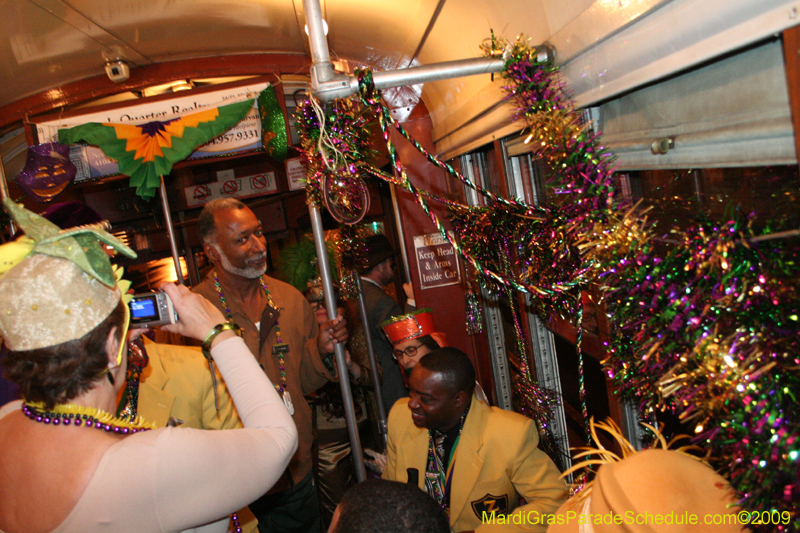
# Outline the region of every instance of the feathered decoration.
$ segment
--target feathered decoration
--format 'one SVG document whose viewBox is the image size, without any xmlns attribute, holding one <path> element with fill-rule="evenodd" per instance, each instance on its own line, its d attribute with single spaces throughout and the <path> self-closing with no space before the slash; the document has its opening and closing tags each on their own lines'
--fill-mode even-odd
<svg viewBox="0 0 800 533">
<path fill-rule="evenodd" d="M 587 475 L 591 472 L 595 472 L 599 466 L 610 463 L 619 462 L 638 452 L 628 440 L 624 437 L 620 428 L 611 418 L 596 423 L 593 416 L 590 420 L 590 429 L 593 440 L 598 447 L 584 447 L 572 448 L 581 451 L 573 456 L 573 460 L 584 459 L 563 472 L 561 478 L 584 470 L 584 474 L 578 477 L 580 481 L 571 487 L 571 492 L 574 496 L 576 502 L 580 502 L 590 495 L 593 487 L 593 480 L 586 481 Z M 676 451 L 698 460 L 695 456 L 687 453 L 691 450 L 699 450 L 699 447 L 692 445 L 683 446 L 673 449 L 676 442 L 690 439 L 689 435 L 678 435 L 667 441 L 659 429 L 646 423 L 642 423 L 655 437 L 655 442 L 651 448 Z M 621 449 L 621 456 L 605 447 L 597 436 L 597 428 L 607 432 Z"/>
<path fill-rule="evenodd" d="M 160 177 L 169 174 L 174 164 L 186 158 L 199 146 L 217 137 L 243 120 L 254 107 L 253 99 L 209 109 L 162 122 L 158 121 L 140 124 L 88 123 L 58 131 L 59 143 L 72 144 L 82 141 L 98 146 L 106 156 L 117 161 L 120 173 L 130 177 L 130 185 L 137 188 L 136 194 L 145 199 L 153 197 L 160 184 Z"/>
<path fill-rule="evenodd" d="M 55 224 L 15 203 L 10 198 L 4 198 L 3 203 L 7 211 L 26 234 L 27 238 L 3 245 L 0 249 L 0 271 L 5 272 L 31 253 L 38 253 L 66 259 L 72 262 L 88 274 L 109 287 L 113 287 L 118 282 L 108 257 L 100 243 L 102 242 L 130 258 L 136 258 L 137 254 L 111 234 L 95 225 L 80 226 L 63 231 Z"/>
<path fill-rule="evenodd" d="M 277 269 L 278 277 L 293 286 L 302 293 L 306 293 L 309 288 L 308 284 L 320 275 L 317 264 L 317 254 L 314 240 L 304 237 L 295 244 L 286 248 L 281 251 Z M 335 283 L 337 278 L 334 257 L 333 247 L 330 243 L 326 243 L 330 269 Z"/>
</svg>

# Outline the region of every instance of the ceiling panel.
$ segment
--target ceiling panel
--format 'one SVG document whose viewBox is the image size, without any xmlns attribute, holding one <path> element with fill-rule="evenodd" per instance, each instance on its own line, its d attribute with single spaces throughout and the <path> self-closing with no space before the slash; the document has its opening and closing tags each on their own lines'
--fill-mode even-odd
<svg viewBox="0 0 800 533">
<path fill-rule="evenodd" d="M 603 86 L 603 97 L 622 90 L 609 84 L 609 73 L 636 80 L 643 79 L 658 49 L 651 41 L 655 38 L 661 49 L 670 50 L 683 33 L 702 31 L 719 19 L 723 34 L 752 34 L 752 21 L 764 19 L 770 9 L 779 17 L 798 0 L 497 0 L 320 0 L 322 13 L 329 25 L 328 42 L 332 59 L 346 60 L 339 64 L 386 70 L 481 56 L 480 43 L 492 33 L 511 40 L 524 33 L 534 45 L 549 40 L 556 41 L 557 61 L 571 58 L 565 69 L 567 79 L 580 95 L 587 92 L 584 86 Z M 57 95 L 61 85 L 102 75 L 105 58 L 118 54 L 130 61 L 132 67 L 150 65 L 160 78 L 146 81 L 163 84 L 170 67 L 158 68 L 160 64 L 174 60 L 248 54 L 283 53 L 309 55 L 304 26 L 303 0 L 3 0 L 0 21 L 0 108 L 39 93 L 46 102 L 65 101 Z M 384 92 L 399 118 L 408 114 L 420 98 L 426 102 L 434 125 L 434 138 L 442 138 L 496 112 L 503 95 L 498 82 L 486 75 L 458 78 Z M 648 20 L 668 20 L 656 15 L 681 9 L 690 14 L 698 13 L 702 24 L 689 17 L 678 24 L 667 24 L 652 33 Z M 25 100 L 8 114 L 16 121 L 31 108 Z M 616 61 L 618 55 L 636 54 L 637 63 Z M 794 22 L 761 25 L 769 32 Z M 251 62 L 250 74 L 260 74 L 261 62 Z M 273 72 L 269 57 L 264 55 L 263 70 Z M 633 45 L 626 40 L 631 35 L 644 35 Z M 687 60 L 682 57 L 676 68 L 685 67 Z M 618 64 L 625 68 L 621 73 L 612 70 Z M 457 150 L 461 140 L 445 150 Z M 100 92 L 108 96 L 108 86 Z M 224 75 L 243 74 L 225 71 Z"/>
<path fill-rule="evenodd" d="M 195 56 L 222 55 L 230 53 L 273 51 L 295 53 L 304 51 L 302 29 L 298 27 L 292 3 L 284 0 L 149 0 L 145 3 L 128 0 L 72 0 L 71 4 L 84 13 L 91 13 L 95 22 L 152 61 L 162 61 Z"/>
</svg>

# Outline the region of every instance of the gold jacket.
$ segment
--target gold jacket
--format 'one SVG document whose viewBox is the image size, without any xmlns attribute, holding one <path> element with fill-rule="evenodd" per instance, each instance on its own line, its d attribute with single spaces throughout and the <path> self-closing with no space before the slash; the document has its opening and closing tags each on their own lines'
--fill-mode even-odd
<svg viewBox="0 0 800 533">
<path fill-rule="evenodd" d="M 543 515 L 554 513 L 567 498 L 567 487 L 553 461 L 538 448 L 539 436 L 534 422 L 520 414 L 489 406 L 473 396 L 471 406 L 458 442 L 450 496 L 450 525 L 455 532 L 476 530 L 481 533 L 531 531 L 544 533 L 548 529 Z M 392 408 L 388 418 L 388 438 L 387 467 L 383 474 L 384 479 L 408 482 L 407 468 L 416 468 L 419 472 L 419 487 L 424 490 L 425 472 L 428 454 L 428 430 L 414 426 L 407 404 L 408 398 L 399 400 Z M 494 523 L 483 523 L 481 518 L 491 518 L 493 510 L 495 515 Z M 527 503 L 520 506 L 520 495 Z"/>
</svg>

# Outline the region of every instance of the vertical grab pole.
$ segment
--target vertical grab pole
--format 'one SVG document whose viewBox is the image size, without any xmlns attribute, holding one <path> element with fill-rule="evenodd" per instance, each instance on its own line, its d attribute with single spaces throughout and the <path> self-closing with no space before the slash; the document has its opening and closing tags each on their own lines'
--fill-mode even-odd
<svg viewBox="0 0 800 533">
<path fill-rule="evenodd" d="M 405 245 L 405 236 L 402 222 L 400 214 L 399 205 L 396 192 L 396 187 L 394 184 L 390 184 L 391 197 L 395 218 L 395 224 L 400 242 L 401 257 L 402 257 L 406 283 L 412 283 L 408 257 Z"/>
<path fill-rule="evenodd" d="M 357 481 L 362 483 L 366 478 L 366 473 L 351 389 L 344 351 L 344 345 L 336 343 L 334 347 L 334 353 L 338 370 L 340 387 L 343 401 L 352 455 Z M 332 278 L 329 266 L 321 216 L 319 207 L 311 203 L 309 210 L 318 261 L 317 260 L 323 287 L 323 293 L 329 320 L 335 319 L 338 313 L 336 299 L 334 294 Z"/>
<path fill-rule="evenodd" d="M 371 332 L 366 305 L 363 293 L 361 278 L 356 273 L 355 277 L 357 285 L 360 316 L 364 330 L 364 334 L 370 363 L 370 371 L 375 392 L 375 397 L 378 413 L 378 423 L 381 436 L 383 440 L 384 452 L 385 454 L 388 443 L 388 430 L 386 410 L 383 400 L 380 388 L 380 380 L 377 361 L 372 343 Z"/>
<path fill-rule="evenodd" d="M 168 233 L 172 255 L 175 266 L 177 281 L 180 285 L 184 285 L 183 273 L 181 268 L 175 236 L 167 194 L 163 174 L 160 177 L 160 188 L 162 207 L 164 214 L 166 226 Z"/>
</svg>

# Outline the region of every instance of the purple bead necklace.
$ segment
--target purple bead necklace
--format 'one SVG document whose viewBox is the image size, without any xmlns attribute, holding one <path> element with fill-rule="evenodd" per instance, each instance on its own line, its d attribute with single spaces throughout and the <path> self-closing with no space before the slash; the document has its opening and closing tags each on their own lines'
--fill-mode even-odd
<svg viewBox="0 0 800 533">
<path fill-rule="evenodd" d="M 55 425 L 70 425 L 92 427 L 116 434 L 126 435 L 148 430 L 154 429 L 156 425 L 145 422 L 141 417 L 137 417 L 132 423 L 95 408 L 70 404 L 62 404 L 54 406 L 51 410 L 45 410 L 43 404 L 25 401 L 22 405 L 22 412 L 33 421 Z"/>
<path fill-rule="evenodd" d="M 104 411 L 95 408 L 70 404 L 62 404 L 54 406 L 52 410 L 46 411 L 40 403 L 23 401 L 22 406 L 22 412 L 33 421 L 56 426 L 60 425 L 69 426 L 69 425 L 91 427 L 122 435 L 128 435 L 155 429 L 155 424 L 151 424 L 138 417 L 132 422 L 114 416 Z M 242 533 L 237 513 L 232 513 L 229 533 Z"/>
<path fill-rule="evenodd" d="M 214 283 L 222 306 L 225 311 L 227 320 L 232 323 L 234 322 L 232 313 L 226 301 L 216 270 L 213 274 Z M 281 394 L 286 390 L 286 385 L 287 381 L 286 377 L 284 352 L 280 351 L 277 354 L 281 381 L 281 385 L 274 384 L 277 391 Z M 262 276 L 259 276 L 259 281 L 266 296 L 269 304 L 273 309 L 277 309 L 274 303 L 269 290 Z M 274 328 L 276 335 L 276 344 L 282 344 L 281 333 L 279 323 L 276 319 Z"/>
</svg>

